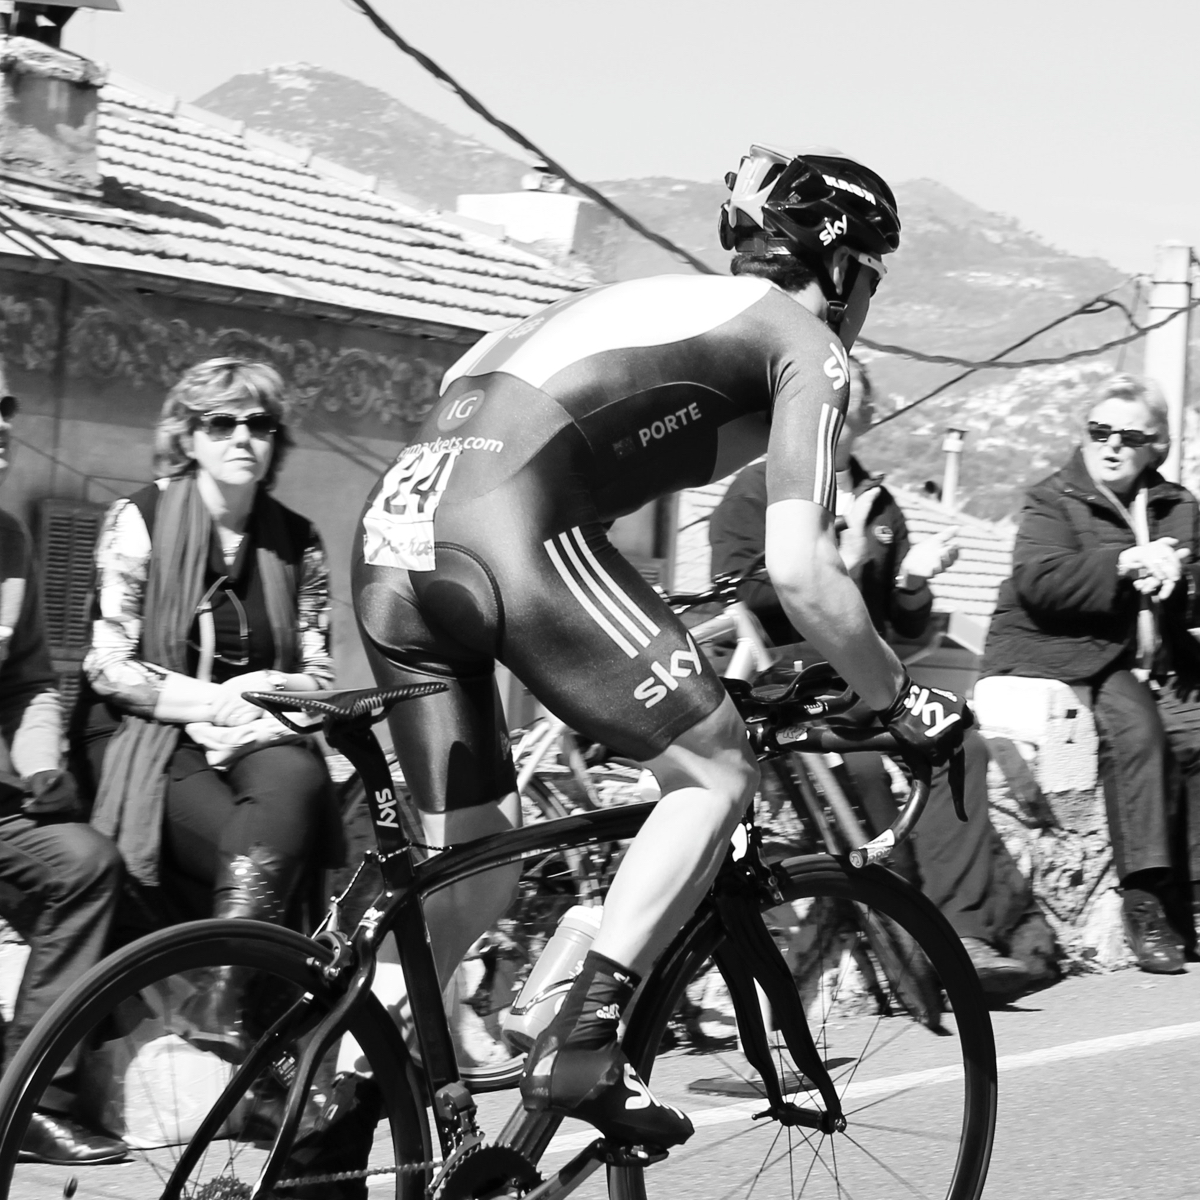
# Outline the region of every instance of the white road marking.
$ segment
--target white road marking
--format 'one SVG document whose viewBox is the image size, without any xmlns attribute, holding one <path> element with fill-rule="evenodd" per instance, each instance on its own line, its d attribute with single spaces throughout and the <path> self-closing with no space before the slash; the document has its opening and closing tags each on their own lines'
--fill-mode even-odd
<svg viewBox="0 0 1200 1200">
<path fill-rule="evenodd" d="M 1071 1060 L 1094 1057 L 1200 1037 L 1200 1021 L 1066 1043 L 1022 1053 L 998 1056 L 998 1071 L 1002 1073 Z M 961 1070 L 956 1066 L 909 1072 L 872 1080 L 855 1081 L 844 1094 L 847 1103 L 864 1099 L 953 1081 L 960 1077 Z M 764 1099 L 757 1098 L 718 1107 L 684 1107 L 695 1126 L 699 1129 L 747 1120 L 764 1108 Z M 597 1136 L 594 1131 L 558 1135 L 549 1145 L 546 1154 L 553 1155 L 577 1152 Z"/>
</svg>

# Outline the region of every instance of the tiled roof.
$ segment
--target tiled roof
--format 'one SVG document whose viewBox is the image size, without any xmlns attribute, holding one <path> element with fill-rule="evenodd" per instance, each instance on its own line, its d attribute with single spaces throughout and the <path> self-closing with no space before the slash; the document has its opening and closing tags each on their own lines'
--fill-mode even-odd
<svg viewBox="0 0 1200 1200">
<path fill-rule="evenodd" d="M 949 512 L 940 505 L 899 487 L 891 489 L 906 518 L 911 538 L 915 543 L 951 525 L 958 526 L 959 559 L 946 571 L 930 580 L 935 612 L 965 614 L 972 617 L 991 618 L 1000 584 L 1010 573 L 1015 529 L 1010 525 L 999 525 L 963 514 Z M 679 591 L 702 590 L 709 582 L 708 519 L 733 477 L 703 487 L 682 492 L 680 500 L 674 586 Z"/>
<path fill-rule="evenodd" d="M 375 180 L 310 156 L 306 150 L 245 130 L 233 122 L 143 90 L 122 80 L 104 85 L 99 101 L 100 172 L 105 178 L 104 201 L 33 199 L 29 189 L 8 189 L 21 225 L 71 261 L 219 286 L 388 318 L 484 331 L 504 326 L 588 285 L 537 256 L 415 208 L 376 187 Z M 38 255 L 35 243 L 0 233 L 0 255 Z"/>
</svg>

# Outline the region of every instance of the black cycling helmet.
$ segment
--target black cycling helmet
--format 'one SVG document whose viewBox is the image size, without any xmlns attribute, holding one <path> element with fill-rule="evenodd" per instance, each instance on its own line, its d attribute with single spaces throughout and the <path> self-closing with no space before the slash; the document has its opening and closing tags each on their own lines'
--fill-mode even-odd
<svg viewBox="0 0 1200 1200">
<path fill-rule="evenodd" d="M 742 160 L 738 171 L 725 177 L 732 196 L 722 205 L 719 230 L 722 247 L 742 253 L 765 255 L 788 254 L 816 266 L 824 288 L 828 278 L 823 263 L 831 252 L 845 245 L 857 258 L 878 260 L 899 246 L 900 226 L 894 195 L 882 177 L 835 149 L 816 149 L 793 155 L 755 144 Z"/>
</svg>

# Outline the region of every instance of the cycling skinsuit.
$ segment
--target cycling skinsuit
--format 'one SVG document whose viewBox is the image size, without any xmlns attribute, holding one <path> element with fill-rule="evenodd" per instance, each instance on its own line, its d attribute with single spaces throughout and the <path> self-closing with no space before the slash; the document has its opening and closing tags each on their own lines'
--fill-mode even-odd
<svg viewBox="0 0 1200 1200">
<path fill-rule="evenodd" d="M 849 387 L 846 352 L 827 326 L 772 284 L 753 278 L 662 276 L 593 289 L 557 303 L 511 328 L 486 336 L 448 372 L 440 400 L 368 500 L 354 563 L 354 602 L 369 659 L 381 686 L 443 679 L 447 692 L 403 704 L 393 715 L 393 737 L 406 778 L 423 810 L 438 811 L 495 801 L 515 787 L 493 676 L 494 659 L 504 663 L 548 708 L 581 733 L 637 760 L 651 759 L 720 705 L 725 689 L 678 619 L 606 538 L 605 524 L 665 494 L 725 476 L 772 445 L 769 480 L 772 499 L 801 498 L 833 506 L 835 448 Z"/>
</svg>

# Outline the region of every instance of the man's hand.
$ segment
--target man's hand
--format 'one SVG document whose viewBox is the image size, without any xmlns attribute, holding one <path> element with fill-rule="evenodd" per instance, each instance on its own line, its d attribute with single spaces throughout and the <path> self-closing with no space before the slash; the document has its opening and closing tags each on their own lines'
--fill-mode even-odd
<svg viewBox="0 0 1200 1200">
<path fill-rule="evenodd" d="M 73 775 L 69 771 L 56 769 L 36 772 L 26 780 L 28 794 L 21 808 L 25 815 L 33 817 L 55 817 L 66 820 L 78 819 L 83 815 Z"/>
<path fill-rule="evenodd" d="M 868 556 L 868 547 L 866 529 L 871 511 L 879 496 L 881 488 L 876 486 L 867 489 L 855 497 L 845 517 L 846 525 L 839 535 L 838 546 L 839 552 L 847 570 L 854 570 Z"/>
<path fill-rule="evenodd" d="M 904 747 L 914 751 L 935 766 L 945 763 L 962 742 L 965 731 L 974 724 L 973 714 L 965 700 L 954 693 L 940 688 L 927 687 L 913 683 L 906 673 L 900 692 L 891 706 L 879 714 L 884 725 Z"/>
<path fill-rule="evenodd" d="M 950 526 L 912 546 L 906 555 L 899 569 L 899 574 L 907 576 L 910 582 L 916 578 L 922 583 L 945 570 L 955 562 L 959 554 L 957 540 L 958 526 Z"/>
</svg>

